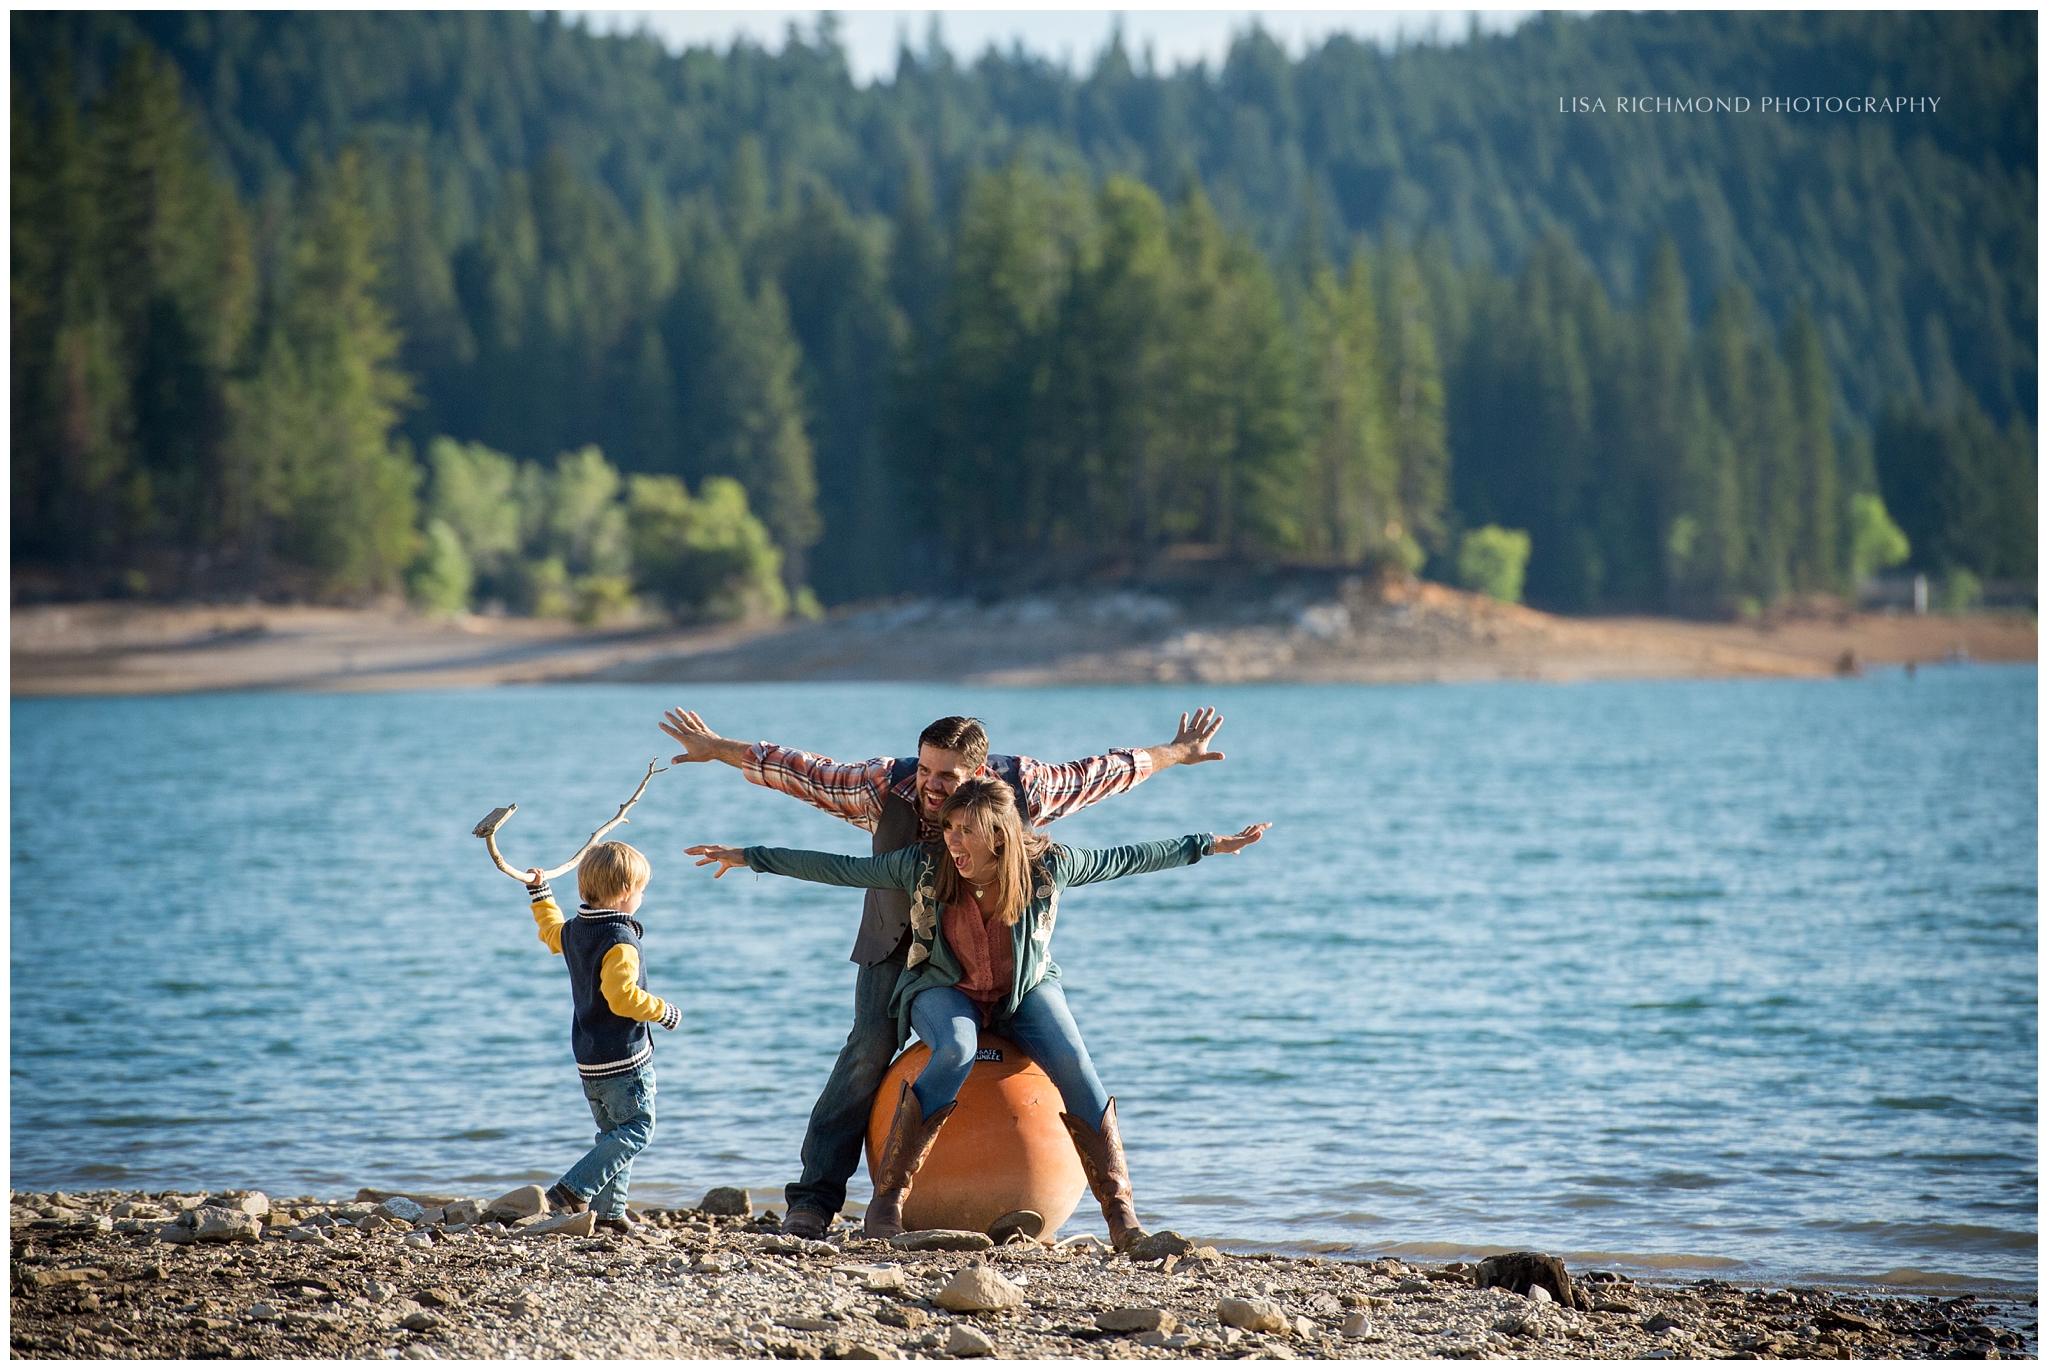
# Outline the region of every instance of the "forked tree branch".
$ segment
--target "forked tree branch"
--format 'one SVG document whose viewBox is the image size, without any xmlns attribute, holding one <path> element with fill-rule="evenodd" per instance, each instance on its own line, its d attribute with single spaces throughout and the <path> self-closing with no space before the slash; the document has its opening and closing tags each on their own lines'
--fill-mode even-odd
<svg viewBox="0 0 2048 1370">
<path fill-rule="evenodd" d="M 650 761 L 648 771 L 631 797 L 620 806 L 616 815 L 593 833 L 574 856 L 560 866 L 543 871 L 546 879 L 554 879 L 574 869 L 585 855 L 614 828 L 628 821 L 628 812 L 641 798 L 653 775 L 670 768 L 659 766 L 659 757 Z M 510 865 L 501 854 L 496 842 L 496 835 L 501 826 L 518 810 L 516 804 L 495 809 L 474 827 L 473 834 L 483 839 L 496 866 L 507 875 L 525 884 L 526 872 Z"/>
</svg>

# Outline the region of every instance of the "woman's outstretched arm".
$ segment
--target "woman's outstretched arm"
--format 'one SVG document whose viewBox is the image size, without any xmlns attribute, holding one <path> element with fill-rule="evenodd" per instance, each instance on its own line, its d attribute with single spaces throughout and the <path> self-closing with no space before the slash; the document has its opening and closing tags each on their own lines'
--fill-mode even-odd
<svg viewBox="0 0 2048 1370">
<path fill-rule="evenodd" d="M 1071 863 L 1064 884 L 1071 886 L 1104 881 L 1191 864 L 1210 854 L 1231 855 L 1258 841 L 1270 824 L 1259 822 L 1227 837 L 1208 834 L 1192 834 L 1181 838 L 1102 849 L 1068 849 Z"/>
<path fill-rule="evenodd" d="M 708 844 L 687 848 L 685 853 L 700 857 L 697 866 L 717 864 L 716 879 L 732 868 L 745 867 L 757 872 L 783 875 L 815 883 L 866 888 L 897 888 L 914 891 L 920 849 L 914 846 L 879 856 L 855 857 L 808 850 L 765 847 L 737 847 Z"/>
</svg>

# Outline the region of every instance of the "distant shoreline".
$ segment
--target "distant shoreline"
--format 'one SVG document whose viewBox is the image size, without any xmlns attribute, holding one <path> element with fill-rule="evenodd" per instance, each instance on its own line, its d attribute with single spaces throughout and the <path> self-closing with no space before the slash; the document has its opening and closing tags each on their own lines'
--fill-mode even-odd
<svg viewBox="0 0 2048 1370">
<path fill-rule="evenodd" d="M 346 692 L 576 682 L 918 681 L 997 685 L 1188 683 L 1401 683 L 1776 676 L 1819 677 L 1905 663 L 2037 661 L 2039 636 L 2032 615 L 2000 612 L 1956 616 L 1854 613 L 1750 623 L 1715 623 L 1652 617 L 1571 618 L 1547 614 L 1426 583 L 1371 597 L 1322 587 L 1187 603 L 1132 590 L 1025 597 L 990 604 L 934 599 L 840 611 L 821 623 L 747 623 L 688 628 L 589 629 L 557 621 L 473 616 L 439 620 L 396 608 L 348 609 L 295 606 L 150 606 L 119 602 L 15 607 L 10 615 L 12 696 L 122 696 L 249 690 Z"/>
</svg>

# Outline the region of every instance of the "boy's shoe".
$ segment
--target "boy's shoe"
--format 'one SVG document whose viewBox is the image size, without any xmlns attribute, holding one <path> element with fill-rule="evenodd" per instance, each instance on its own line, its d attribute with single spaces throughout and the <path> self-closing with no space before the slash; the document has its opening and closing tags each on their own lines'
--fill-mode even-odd
<svg viewBox="0 0 2048 1370">
<path fill-rule="evenodd" d="M 809 1240 L 821 1240 L 831 1224 L 832 1216 L 813 1208 L 803 1207 L 791 1207 L 782 1220 L 782 1231 L 786 1234 Z"/>
<path fill-rule="evenodd" d="M 588 1208 L 588 1203 L 574 1194 L 558 1182 L 546 1191 L 545 1197 L 549 1212 L 558 1213 L 580 1213 Z"/>
<path fill-rule="evenodd" d="M 600 1230 L 607 1231 L 623 1236 L 630 1236 L 638 1226 L 626 1213 L 617 1217 L 600 1218 L 595 1221 L 595 1227 Z"/>
</svg>

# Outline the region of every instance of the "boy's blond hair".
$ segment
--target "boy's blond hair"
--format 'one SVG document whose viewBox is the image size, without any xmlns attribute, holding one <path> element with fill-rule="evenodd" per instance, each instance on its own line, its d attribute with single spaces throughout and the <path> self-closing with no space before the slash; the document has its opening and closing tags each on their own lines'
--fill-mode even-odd
<svg viewBox="0 0 2048 1370">
<path fill-rule="evenodd" d="M 582 858 L 577 868 L 577 878 L 580 900 L 594 908 L 608 907 L 638 889 L 645 887 L 651 877 L 651 868 L 646 858 L 631 845 L 607 840 L 595 847 Z"/>
</svg>

